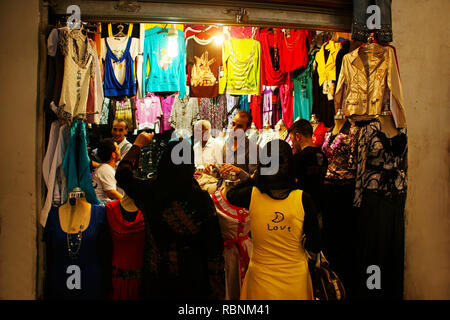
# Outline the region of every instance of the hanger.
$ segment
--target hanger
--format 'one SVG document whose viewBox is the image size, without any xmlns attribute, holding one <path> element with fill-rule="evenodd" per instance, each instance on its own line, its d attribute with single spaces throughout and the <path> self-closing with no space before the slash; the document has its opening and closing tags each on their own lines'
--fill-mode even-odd
<svg viewBox="0 0 450 320">
<path fill-rule="evenodd" d="M 120 23 L 118 27 L 119 31 L 118 33 L 113 36 L 115 37 L 127 37 L 127 35 L 123 33 L 124 26 L 121 24 Z"/>
<path fill-rule="evenodd" d="M 167 26 L 167 24 L 165 24 L 164 28 L 162 28 L 159 32 L 158 30 L 157 34 L 165 33 L 168 33 L 168 29 L 166 28 Z"/>
</svg>

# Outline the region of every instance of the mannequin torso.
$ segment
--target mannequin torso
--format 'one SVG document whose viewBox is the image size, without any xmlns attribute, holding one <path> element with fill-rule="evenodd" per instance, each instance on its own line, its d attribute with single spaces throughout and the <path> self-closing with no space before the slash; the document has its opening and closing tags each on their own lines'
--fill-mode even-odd
<svg viewBox="0 0 450 320">
<path fill-rule="evenodd" d="M 334 122 L 335 124 L 333 129 L 331 135 L 334 136 L 340 133 L 340 132 L 344 125 L 346 121 L 345 119 L 335 119 Z"/>
<path fill-rule="evenodd" d="M 81 197 L 76 199 L 76 204 L 72 205 L 68 202 L 59 208 L 59 218 L 62 230 L 66 233 L 76 233 L 85 231 L 88 228 L 91 216 L 91 204 L 87 202 L 85 198 Z"/>
</svg>

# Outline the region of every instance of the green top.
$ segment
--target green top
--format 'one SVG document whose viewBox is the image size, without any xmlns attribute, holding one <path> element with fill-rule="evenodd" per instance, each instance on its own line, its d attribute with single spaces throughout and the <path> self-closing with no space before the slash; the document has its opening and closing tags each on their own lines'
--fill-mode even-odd
<svg viewBox="0 0 450 320">
<path fill-rule="evenodd" d="M 261 50 L 260 43 L 253 39 L 242 39 L 232 38 L 224 42 L 224 74 L 223 81 L 220 81 L 219 86 L 219 93 L 223 94 L 225 91 L 230 94 L 253 94 L 260 95 L 260 64 Z"/>
</svg>

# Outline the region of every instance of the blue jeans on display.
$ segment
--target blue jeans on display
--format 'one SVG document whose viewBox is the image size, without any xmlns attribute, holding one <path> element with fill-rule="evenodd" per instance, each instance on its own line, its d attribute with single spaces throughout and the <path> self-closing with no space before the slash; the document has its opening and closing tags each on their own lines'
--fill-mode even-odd
<svg viewBox="0 0 450 320">
<path fill-rule="evenodd" d="M 358 41 L 367 42 L 371 32 L 375 33 L 376 39 L 381 42 L 393 42 L 392 29 L 391 4 L 391 0 L 353 0 L 353 14 L 352 35 L 352 39 Z M 367 20 L 374 12 L 367 13 L 367 8 L 371 5 L 377 5 L 380 9 L 381 18 L 380 19 L 381 28 L 370 30 L 367 26 Z"/>
</svg>

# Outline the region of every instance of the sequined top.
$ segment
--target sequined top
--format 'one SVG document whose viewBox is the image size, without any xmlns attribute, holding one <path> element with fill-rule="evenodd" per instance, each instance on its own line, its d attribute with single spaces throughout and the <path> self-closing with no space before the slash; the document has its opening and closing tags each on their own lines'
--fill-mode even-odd
<svg viewBox="0 0 450 320">
<path fill-rule="evenodd" d="M 332 131 L 328 131 L 325 135 L 325 139 L 322 148 L 322 150 L 326 156 L 329 162 L 326 177 L 327 180 L 347 180 L 355 178 L 354 155 L 352 151 L 356 150 L 353 147 L 359 131 L 359 127 L 352 126 L 348 134 L 341 132 L 336 135 L 332 135 Z"/>
</svg>

